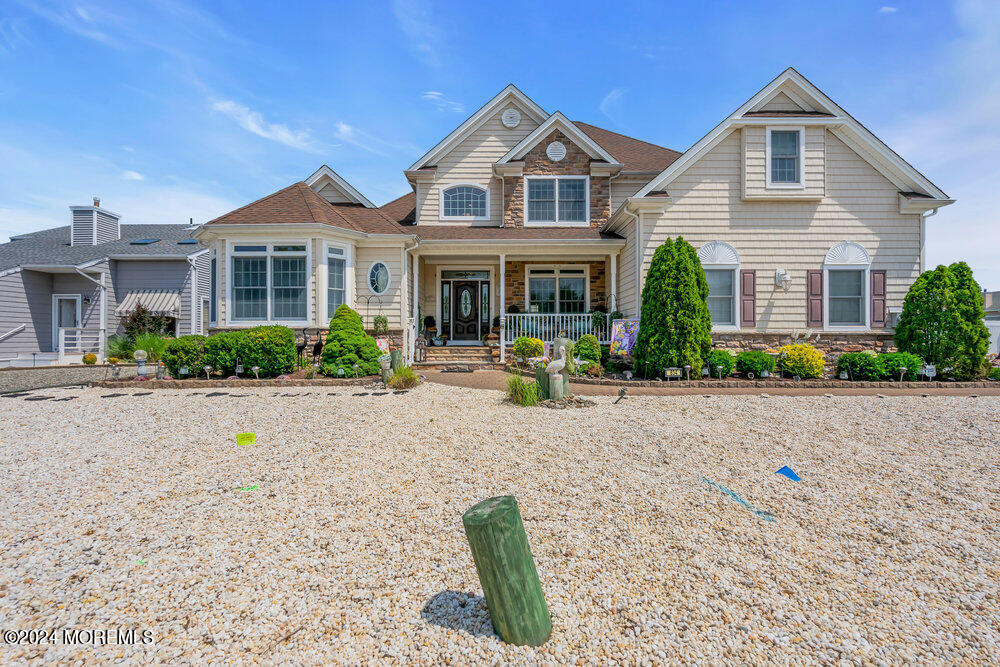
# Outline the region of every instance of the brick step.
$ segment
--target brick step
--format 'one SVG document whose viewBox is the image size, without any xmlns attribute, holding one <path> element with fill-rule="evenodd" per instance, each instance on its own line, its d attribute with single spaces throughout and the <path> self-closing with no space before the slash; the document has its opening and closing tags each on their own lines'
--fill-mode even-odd
<svg viewBox="0 0 1000 667">
<path fill-rule="evenodd" d="M 434 362 L 426 361 L 412 364 L 415 370 L 437 370 L 441 371 L 458 369 L 469 370 L 502 370 L 502 365 L 484 361 L 472 362 Z"/>
</svg>

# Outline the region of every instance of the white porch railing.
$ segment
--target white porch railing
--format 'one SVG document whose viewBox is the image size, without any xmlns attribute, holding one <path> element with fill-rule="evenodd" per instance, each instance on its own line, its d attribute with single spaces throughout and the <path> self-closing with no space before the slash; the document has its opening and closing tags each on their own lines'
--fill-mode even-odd
<svg viewBox="0 0 1000 667">
<path fill-rule="evenodd" d="M 0 335 L 0 342 L 1 342 L 25 330 L 26 328 L 26 324 L 22 324 L 7 332 Z"/>
<path fill-rule="evenodd" d="M 562 333 L 574 340 L 585 334 L 595 335 L 602 344 L 610 343 L 609 326 L 595 327 L 593 315 L 589 313 L 567 314 L 507 314 L 504 331 L 504 345 L 512 345 L 517 338 L 526 336 L 540 339 L 547 344 Z"/>
<path fill-rule="evenodd" d="M 68 360 L 77 361 L 76 357 L 82 358 L 83 354 L 92 353 L 98 356 L 98 363 L 103 362 L 105 346 L 105 329 L 89 329 L 65 327 L 60 327 L 58 331 L 58 343 L 59 363 L 63 363 Z"/>
</svg>

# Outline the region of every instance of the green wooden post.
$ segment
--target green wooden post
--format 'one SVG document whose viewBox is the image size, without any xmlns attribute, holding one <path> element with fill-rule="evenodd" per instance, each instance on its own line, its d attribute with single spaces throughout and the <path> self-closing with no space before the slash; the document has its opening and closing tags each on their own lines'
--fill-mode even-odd
<svg viewBox="0 0 1000 667">
<path fill-rule="evenodd" d="M 549 639 L 552 629 L 551 620 L 515 498 L 511 496 L 498 496 L 481 502 L 466 511 L 462 519 L 495 632 L 506 642 L 517 645 L 539 646 Z"/>
</svg>

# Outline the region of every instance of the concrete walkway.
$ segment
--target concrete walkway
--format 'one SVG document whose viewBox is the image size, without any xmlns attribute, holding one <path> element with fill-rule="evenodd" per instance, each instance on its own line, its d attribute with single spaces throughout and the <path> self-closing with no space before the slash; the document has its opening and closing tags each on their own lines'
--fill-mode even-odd
<svg viewBox="0 0 1000 667">
<path fill-rule="evenodd" d="M 757 395 L 761 394 L 801 396 L 846 395 L 864 395 L 909 396 L 926 394 L 934 396 L 965 395 L 1000 396 L 1000 382 L 995 388 L 977 389 L 960 389 L 938 388 L 904 389 L 784 388 L 714 388 L 706 387 L 684 388 L 671 388 L 665 382 L 663 387 L 629 387 L 629 395 L 652 395 L 656 396 L 712 394 L 721 395 Z M 509 375 L 503 371 L 491 370 L 481 370 L 468 373 L 433 371 L 428 370 L 420 373 L 430 382 L 451 386 L 505 391 Z M 619 387 L 575 383 L 571 382 L 571 388 L 574 394 L 585 395 L 618 395 Z"/>
</svg>

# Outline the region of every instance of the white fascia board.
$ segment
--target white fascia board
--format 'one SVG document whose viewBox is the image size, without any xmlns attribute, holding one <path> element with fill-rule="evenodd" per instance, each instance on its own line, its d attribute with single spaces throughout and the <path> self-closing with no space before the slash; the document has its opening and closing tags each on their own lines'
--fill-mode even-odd
<svg viewBox="0 0 1000 667">
<path fill-rule="evenodd" d="M 324 164 L 304 181 L 308 186 L 312 187 L 324 177 L 329 178 L 337 186 L 349 197 L 353 199 L 357 203 L 361 204 L 367 208 L 376 208 L 374 204 L 363 195 L 347 181 L 328 166 Z"/>
<path fill-rule="evenodd" d="M 821 121 L 804 122 L 812 119 L 795 118 L 787 120 L 796 125 L 834 123 L 832 130 L 841 138 L 849 137 L 854 145 L 868 147 L 861 153 L 888 179 L 902 189 L 922 190 L 936 199 L 948 200 L 947 195 L 903 159 L 793 68 L 788 68 L 687 150 L 684 154 L 636 193 L 635 197 L 640 198 L 655 190 L 662 190 L 708 151 L 724 139 L 730 131 L 743 124 L 765 125 L 774 123 L 772 118 L 742 118 L 743 114 L 766 101 L 784 84 L 789 83 L 799 87 L 802 93 L 814 98 L 821 111 L 832 114 L 834 118 L 825 118 Z"/>
<path fill-rule="evenodd" d="M 439 158 L 472 133 L 497 110 L 510 99 L 516 100 L 536 122 L 541 123 L 548 115 L 543 109 L 511 83 L 485 104 L 464 122 L 405 171 L 413 171 L 429 164 L 435 164 Z"/>
<path fill-rule="evenodd" d="M 117 213 L 111 211 L 100 207 L 96 207 L 91 205 L 92 206 L 71 206 L 69 207 L 71 211 L 81 210 L 94 211 L 100 212 L 120 219 L 121 215 Z"/>
<path fill-rule="evenodd" d="M 536 246 L 541 251 L 549 250 L 553 252 L 558 252 L 558 248 L 563 245 L 586 246 L 597 248 L 607 247 L 616 248 L 623 247 L 625 243 L 624 239 L 620 240 L 608 239 L 553 239 L 538 238 L 534 239 L 435 239 L 431 240 L 425 239 L 420 240 L 420 245 L 460 245 L 464 248 L 468 247 L 485 246 L 491 247 L 501 245 L 523 245 Z"/>
<path fill-rule="evenodd" d="M 592 158 L 604 160 L 611 165 L 621 166 L 617 160 L 595 142 L 560 112 L 556 111 L 506 154 L 495 163 L 497 165 L 520 159 L 555 128 L 559 129 L 578 145 L 586 151 Z"/>
<path fill-rule="evenodd" d="M 0 278 L 17 273 L 22 272 L 22 266 L 16 266 L 8 269 L 0 270 Z"/>
<path fill-rule="evenodd" d="M 944 200 L 919 197 L 909 197 L 902 192 L 898 194 L 899 200 L 899 210 L 900 214 L 922 214 L 930 210 L 935 210 L 941 207 L 954 203 L 955 199 L 948 199 Z"/>
</svg>

